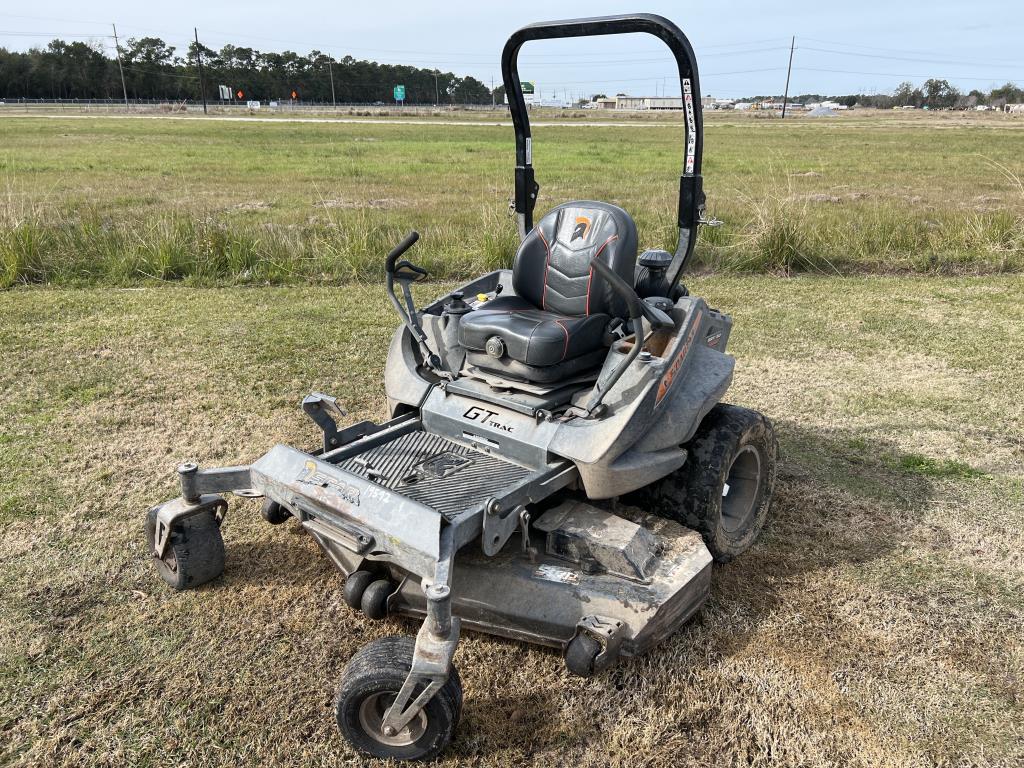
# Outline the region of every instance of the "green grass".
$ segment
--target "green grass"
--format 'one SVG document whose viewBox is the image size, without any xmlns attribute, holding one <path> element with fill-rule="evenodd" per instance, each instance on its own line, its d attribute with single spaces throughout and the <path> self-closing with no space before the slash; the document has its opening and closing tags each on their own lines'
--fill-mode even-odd
<svg viewBox="0 0 1024 768">
<path fill-rule="evenodd" d="M 1023 278 L 696 276 L 690 287 L 736 319 L 729 350 L 737 356 L 736 378 L 727 399 L 765 412 L 775 421 L 782 448 L 775 504 L 760 543 L 735 563 L 714 569 L 711 598 L 696 619 L 652 652 L 587 682 L 568 677 L 557 653 L 465 632 L 456 658 L 467 692 L 462 725 L 441 766 L 571 766 L 1016 766 L 1022 763 L 1024 575 L 1024 406 L 1019 393 L 1024 374 Z M 0 571 L 4 585 L 0 629 L 0 764 L 13 766 L 234 765 L 365 765 L 336 734 L 330 703 L 340 672 L 355 649 L 382 635 L 415 631 L 413 623 L 363 620 L 341 600 L 341 578 L 300 528 L 264 525 L 255 502 L 233 498 L 225 526 L 228 562 L 224 577 L 199 591 L 171 594 L 155 574 L 141 539 L 145 508 L 176 493 L 173 466 L 188 458 L 209 466 L 250 462 L 278 441 L 309 448 L 319 436 L 297 405 L 310 390 L 336 394 L 355 420 L 384 418 L 383 359 L 395 322 L 380 285 L 89 289 L 16 288 L 0 294 Z"/>
<path fill-rule="evenodd" d="M 888 457 L 892 466 L 906 472 L 929 477 L 967 479 L 983 477 L 984 473 L 962 462 L 948 459 L 937 459 L 919 454 L 913 453 L 895 457 Z"/>
<path fill-rule="evenodd" d="M 506 213 L 513 175 L 510 128 L 462 124 L 256 123 L 192 120 L 38 119 L 0 119 L 0 287 L 23 283 L 138 285 L 166 280 L 199 284 L 340 282 L 378 279 L 383 255 L 411 227 L 425 235 L 415 257 L 440 277 L 457 278 L 509 263 L 516 244 L 514 223 Z M 879 272 L 987 273 L 1024 269 L 1024 191 L 1020 179 L 1021 121 L 964 117 L 906 120 L 878 115 L 831 121 L 787 121 L 708 117 L 704 173 L 710 213 L 727 222 L 720 230 L 704 230 L 695 265 L 708 271 L 837 273 Z M 627 127 L 539 126 L 535 132 L 535 163 L 542 189 L 538 213 L 563 200 L 586 197 L 615 201 L 635 215 L 644 247 L 675 247 L 674 209 L 680 160 L 679 129 L 658 119 Z"/>
</svg>

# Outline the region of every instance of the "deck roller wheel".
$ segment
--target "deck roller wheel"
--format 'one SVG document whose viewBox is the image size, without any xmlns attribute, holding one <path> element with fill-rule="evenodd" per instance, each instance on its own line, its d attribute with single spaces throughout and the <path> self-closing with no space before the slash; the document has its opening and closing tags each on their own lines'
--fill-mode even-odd
<svg viewBox="0 0 1024 768">
<path fill-rule="evenodd" d="M 370 619 L 377 620 L 385 618 L 388 612 L 387 600 L 394 591 L 394 585 L 388 580 L 382 578 L 372 582 L 366 587 L 361 596 L 360 607 L 363 613 Z"/>
<path fill-rule="evenodd" d="M 358 610 L 361 608 L 361 603 L 363 595 L 366 589 L 376 579 L 376 575 L 366 570 L 357 570 L 348 575 L 345 582 L 343 594 L 345 602 L 351 607 Z"/>
<path fill-rule="evenodd" d="M 291 513 L 287 509 L 277 502 L 268 498 L 264 500 L 261 510 L 261 516 L 269 523 L 273 525 L 279 525 L 285 522 L 291 517 Z"/>
</svg>

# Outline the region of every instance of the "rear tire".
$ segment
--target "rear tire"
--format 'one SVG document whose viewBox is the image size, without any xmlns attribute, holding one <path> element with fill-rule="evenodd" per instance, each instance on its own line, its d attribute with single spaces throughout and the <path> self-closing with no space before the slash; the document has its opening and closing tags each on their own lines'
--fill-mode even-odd
<svg viewBox="0 0 1024 768">
<path fill-rule="evenodd" d="M 463 695 L 460 678 L 454 664 L 450 667 L 448 680 L 403 731 L 390 737 L 383 734 L 380 728 L 382 718 L 400 690 L 412 666 L 415 640 L 408 636 L 393 636 L 376 640 L 360 649 L 352 658 L 343 673 L 335 703 L 336 720 L 342 735 L 359 751 L 376 757 L 403 760 L 428 760 L 440 753 L 450 741 L 461 715 Z M 413 692 L 413 699 L 420 693 L 420 688 Z"/>
<path fill-rule="evenodd" d="M 216 578 L 223 573 L 225 562 L 225 549 L 219 523 L 212 511 L 206 511 L 183 519 L 175 523 L 171 530 L 168 546 L 162 559 L 157 559 L 153 553 L 155 543 L 157 509 L 148 511 L 145 528 L 147 546 L 162 579 L 177 591 L 195 588 Z"/>
<path fill-rule="evenodd" d="M 744 553 L 755 542 L 767 518 L 775 486 L 778 446 L 772 423 L 759 412 L 720 403 L 707 414 L 691 441 L 686 445 L 689 455 L 684 466 L 646 491 L 644 501 L 651 511 L 699 531 L 716 562 L 725 563 Z"/>
</svg>

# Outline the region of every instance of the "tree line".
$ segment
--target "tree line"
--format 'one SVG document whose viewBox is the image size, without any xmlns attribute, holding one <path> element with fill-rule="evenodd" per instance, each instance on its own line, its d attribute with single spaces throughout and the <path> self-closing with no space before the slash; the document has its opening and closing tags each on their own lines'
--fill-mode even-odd
<svg viewBox="0 0 1024 768">
<path fill-rule="evenodd" d="M 884 109 L 911 107 L 935 109 L 969 109 L 979 106 L 1001 107 L 1009 103 L 1024 103 L 1024 89 L 1011 82 L 987 91 L 975 89 L 964 93 L 944 79 L 932 78 L 917 86 L 909 81 L 902 82 L 892 94 L 857 94 L 834 96 L 812 93 L 802 94 L 791 97 L 790 101 L 798 103 L 814 103 L 824 101 L 831 101 L 851 107 L 857 106 Z M 781 102 L 781 96 L 757 97 L 745 100 L 756 101 L 767 99 Z"/>
<path fill-rule="evenodd" d="M 128 99 L 183 100 L 197 101 L 201 98 L 198 59 L 201 55 L 207 100 L 217 102 L 220 84 L 230 87 L 234 99 L 241 90 L 244 99 L 291 101 L 332 102 L 331 80 L 333 75 L 334 98 L 341 103 L 393 102 L 393 86 L 404 85 L 407 103 L 491 104 L 491 92 L 482 82 L 472 77 L 402 65 L 381 64 L 346 56 L 338 60 L 316 49 L 305 56 L 291 51 L 267 52 L 227 44 L 218 51 L 192 42 L 184 57 L 158 37 L 129 38 L 119 47 Z M 44 48 L 35 48 L 22 52 L 0 48 L 0 97 L 56 99 L 121 99 L 123 94 L 117 59 L 105 52 L 103 44 L 54 39 Z"/>
</svg>

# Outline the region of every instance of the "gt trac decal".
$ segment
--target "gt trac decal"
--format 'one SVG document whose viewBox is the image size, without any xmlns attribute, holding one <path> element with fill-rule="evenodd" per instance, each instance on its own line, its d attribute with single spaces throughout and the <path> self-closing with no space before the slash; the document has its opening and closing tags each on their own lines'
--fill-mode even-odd
<svg viewBox="0 0 1024 768">
<path fill-rule="evenodd" d="M 351 485 L 328 475 L 319 470 L 315 462 L 307 460 L 297 479 L 299 482 L 306 483 L 329 489 L 335 492 L 343 499 L 356 506 L 360 505 L 360 490 L 357 486 Z"/>
<path fill-rule="evenodd" d="M 690 330 L 681 345 L 679 350 L 668 369 L 663 376 L 659 384 L 654 406 L 659 405 L 665 397 L 672 386 L 696 335 L 702 323 L 702 313 L 698 312 L 692 322 Z"/>
<path fill-rule="evenodd" d="M 469 408 L 463 415 L 463 418 L 506 432 L 513 432 L 513 426 L 502 424 L 493 420 L 493 417 L 498 416 L 498 412 L 496 412 L 474 406 Z"/>
</svg>

